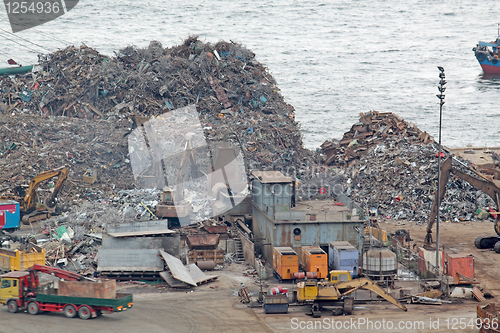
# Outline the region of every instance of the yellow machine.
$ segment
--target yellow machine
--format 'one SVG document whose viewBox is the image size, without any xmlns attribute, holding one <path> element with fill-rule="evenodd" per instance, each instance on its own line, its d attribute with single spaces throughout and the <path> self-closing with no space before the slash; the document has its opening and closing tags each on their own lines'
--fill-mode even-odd
<svg viewBox="0 0 500 333">
<path fill-rule="evenodd" d="M 45 249 L 42 249 L 41 252 L 30 252 L 15 250 L 6 249 L 0 248 L 0 272 L 4 272 L 26 270 L 33 265 L 36 264 L 45 265 Z"/>
<path fill-rule="evenodd" d="M 356 290 L 363 289 L 372 291 L 401 309 L 407 311 L 406 307 L 400 303 L 372 281 L 367 278 L 352 279 L 349 271 L 331 271 L 329 280 L 308 280 L 297 283 L 297 303 L 311 303 L 311 310 L 313 317 L 321 317 L 320 306 L 335 305 L 340 301 L 344 302 L 343 309 L 336 308 L 332 311 L 335 316 L 343 313 L 351 314 L 353 307 L 353 299 L 347 296 Z"/>
<path fill-rule="evenodd" d="M 16 200 L 20 205 L 20 210 L 23 222 L 27 224 L 31 222 L 39 219 L 48 217 L 50 212 L 55 211 L 55 198 L 62 188 L 68 176 L 68 169 L 65 165 L 58 168 L 40 173 L 32 179 L 27 190 L 25 191 L 20 187 L 16 189 L 18 195 L 5 195 L 0 197 L 2 199 Z M 45 205 L 41 207 L 37 207 L 38 199 L 36 190 L 41 183 L 54 177 L 58 177 L 51 196 L 45 201 Z M 47 212 L 40 214 L 37 213 L 42 210 L 46 210 Z"/>
</svg>

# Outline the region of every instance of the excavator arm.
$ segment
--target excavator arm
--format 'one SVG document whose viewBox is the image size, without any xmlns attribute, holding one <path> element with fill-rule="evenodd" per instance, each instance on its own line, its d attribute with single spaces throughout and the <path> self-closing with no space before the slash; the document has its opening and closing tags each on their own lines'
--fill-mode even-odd
<svg viewBox="0 0 500 333">
<path fill-rule="evenodd" d="M 446 190 L 446 186 L 452 167 L 452 160 L 450 155 L 442 162 L 441 167 L 441 174 L 439 188 L 440 198 L 439 202 L 442 202 L 444 198 Z M 428 244 L 432 244 L 432 230 L 437 214 L 438 207 L 437 206 L 437 202 L 438 194 L 436 190 L 435 198 L 433 202 L 429 219 L 427 226 L 427 233 L 424 241 Z"/>
<path fill-rule="evenodd" d="M 497 210 L 500 209 L 500 189 L 491 181 L 473 169 L 469 168 L 469 170 L 475 173 L 478 177 L 473 176 L 458 169 L 452 167 L 452 155 L 449 155 L 443 162 L 441 166 L 441 181 L 439 185 L 440 189 L 440 202 L 442 202 L 444 198 L 446 190 L 446 186 L 450 173 L 452 173 L 456 176 L 469 183 L 491 197 L 497 206 Z M 432 243 L 432 229 L 436 219 L 438 209 L 437 204 L 437 193 L 432 205 L 431 212 L 427 226 L 427 234 L 425 240 L 427 244 Z M 500 230 L 498 220 L 495 224 L 495 230 L 500 237 Z"/>
<path fill-rule="evenodd" d="M 68 168 L 65 166 L 63 166 L 58 168 L 51 170 L 43 172 L 37 175 L 31 180 L 28 190 L 27 190 L 22 203 L 25 212 L 29 212 L 36 209 L 36 190 L 41 182 L 57 176 L 59 177 L 53 192 L 49 200 L 50 203 L 53 204 L 54 200 L 58 193 L 61 189 L 68 175 Z"/>
<path fill-rule="evenodd" d="M 50 207 L 54 207 L 56 203 L 55 204 L 55 199 L 61 190 L 68 176 L 68 168 L 64 166 L 60 168 L 59 176 L 53 191 L 49 199 L 47 200 L 46 205 Z"/>
<path fill-rule="evenodd" d="M 375 293 L 404 311 L 407 311 L 407 308 L 398 301 L 388 294 L 381 288 L 369 279 L 365 278 L 359 278 L 352 280 L 338 283 L 334 285 L 338 290 L 342 292 L 342 296 L 344 296 L 358 289 L 362 289 L 369 290 Z M 342 291 L 347 289 L 348 290 L 343 292 Z"/>
</svg>

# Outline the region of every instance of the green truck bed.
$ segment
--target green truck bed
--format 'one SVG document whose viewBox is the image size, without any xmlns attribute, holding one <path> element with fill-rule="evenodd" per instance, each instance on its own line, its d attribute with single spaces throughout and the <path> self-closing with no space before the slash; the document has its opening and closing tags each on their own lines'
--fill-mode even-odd
<svg viewBox="0 0 500 333">
<path fill-rule="evenodd" d="M 63 304 L 86 305 L 93 306 L 112 307 L 114 311 L 123 311 L 128 309 L 132 307 L 133 299 L 131 294 L 116 294 L 116 298 L 114 299 L 97 298 L 83 297 L 65 296 L 45 294 L 38 293 L 35 300 L 38 302 L 56 303 Z M 122 307 L 119 310 L 118 307 Z"/>
</svg>

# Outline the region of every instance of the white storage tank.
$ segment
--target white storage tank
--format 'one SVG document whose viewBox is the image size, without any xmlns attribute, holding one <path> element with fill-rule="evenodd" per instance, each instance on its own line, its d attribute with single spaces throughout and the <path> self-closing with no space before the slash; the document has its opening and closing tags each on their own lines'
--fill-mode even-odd
<svg viewBox="0 0 500 333">
<path fill-rule="evenodd" d="M 359 255 L 358 250 L 347 241 L 338 241 L 334 242 L 329 242 L 329 265 L 330 269 L 337 270 L 348 270 L 353 278 L 358 277 L 359 259 Z"/>
<path fill-rule="evenodd" d="M 397 270 L 398 266 L 396 254 L 395 254 L 386 247 L 374 247 L 363 255 L 363 274 L 374 280 L 380 280 L 391 279 L 392 277 L 397 275 Z"/>
</svg>

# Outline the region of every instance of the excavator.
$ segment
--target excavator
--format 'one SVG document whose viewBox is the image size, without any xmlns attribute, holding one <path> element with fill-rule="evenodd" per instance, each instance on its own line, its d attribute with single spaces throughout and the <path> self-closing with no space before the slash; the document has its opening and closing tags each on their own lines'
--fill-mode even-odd
<svg viewBox="0 0 500 333">
<path fill-rule="evenodd" d="M 475 177 L 452 166 L 453 155 L 450 155 L 445 158 L 441 165 L 441 178 L 439 186 L 440 190 L 440 202 L 442 202 L 444 198 L 446 190 L 446 186 L 450 173 L 452 173 L 457 177 L 466 181 L 486 194 L 496 203 L 497 210 L 500 209 L 500 188 L 492 181 L 477 171 L 463 164 L 467 169 L 476 175 Z M 494 224 L 494 229 L 498 236 L 484 237 L 477 237 L 474 243 L 477 249 L 483 249 L 494 248 L 495 252 L 500 253 L 500 214 L 497 214 L 497 218 Z M 429 245 L 432 243 L 432 229 L 435 222 L 438 210 L 437 203 L 437 198 L 438 194 L 437 193 L 431 209 L 431 212 L 427 226 L 427 233 L 425 239 L 425 243 Z M 457 162 L 461 163 L 458 159 Z"/>
<path fill-rule="evenodd" d="M 335 307 L 332 311 L 332 315 L 352 314 L 354 299 L 348 295 L 359 289 L 363 289 L 372 291 L 401 309 L 407 312 L 407 308 L 398 301 L 388 294 L 374 282 L 367 278 L 362 278 L 352 279 L 348 271 L 339 270 L 329 271 L 329 280 L 319 280 L 313 279 L 302 281 L 297 283 L 297 303 L 301 304 L 311 304 L 311 309 L 308 314 L 316 318 L 321 317 L 321 307 L 336 305 L 339 301 L 343 301 L 343 308 Z"/>
<path fill-rule="evenodd" d="M 4 195 L 0 197 L 2 199 L 13 200 L 19 202 L 20 206 L 20 211 L 23 223 L 28 224 L 31 222 L 49 217 L 51 213 L 55 212 L 56 202 L 56 198 L 63 186 L 68 176 L 68 169 L 66 166 L 64 166 L 43 172 L 33 177 L 27 190 L 25 190 L 19 186 L 15 188 L 15 195 Z M 58 177 L 58 178 L 51 195 L 42 206 L 38 205 L 39 199 L 36 190 L 41 183 L 54 177 Z"/>
</svg>

